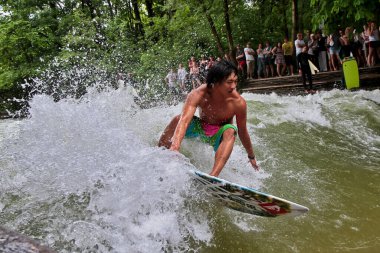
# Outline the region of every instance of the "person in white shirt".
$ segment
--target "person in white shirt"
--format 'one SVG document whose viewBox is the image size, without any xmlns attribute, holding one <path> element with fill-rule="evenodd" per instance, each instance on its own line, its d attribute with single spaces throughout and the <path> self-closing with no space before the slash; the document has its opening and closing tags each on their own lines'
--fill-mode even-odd
<svg viewBox="0 0 380 253">
<path fill-rule="evenodd" d="M 302 50 L 306 45 L 303 39 L 303 35 L 302 33 L 298 33 L 297 35 L 297 39 L 294 44 L 295 44 L 296 54 L 296 58 L 297 60 L 297 56 L 302 52 Z M 299 62 L 297 62 L 297 66 L 299 66 Z"/>
<path fill-rule="evenodd" d="M 376 57 L 380 58 L 380 40 L 379 29 L 378 31 L 377 26 L 374 22 L 370 22 L 367 29 L 367 32 L 369 40 L 368 55 L 367 62 L 368 66 L 374 66 L 376 61 Z"/>
<path fill-rule="evenodd" d="M 247 68 L 247 79 L 252 79 L 253 77 L 255 62 L 255 57 L 254 59 L 255 51 L 251 48 L 251 44 L 252 43 L 248 42 L 246 48 L 244 48 L 244 53 L 246 58 Z"/>
<path fill-rule="evenodd" d="M 179 67 L 177 72 L 178 82 L 181 90 L 184 94 L 186 91 L 185 86 L 185 82 L 187 74 L 187 72 L 183 66 L 183 64 L 179 64 Z"/>
<path fill-rule="evenodd" d="M 168 85 L 170 93 L 175 94 L 176 94 L 176 82 L 177 76 L 173 69 L 170 69 L 170 70 L 166 77 L 165 76 L 165 80 Z"/>
<path fill-rule="evenodd" d="M 306 45 L 303 39 L 303 37 L 302 33 L 298 33 L 297 36 L 297 40 L 295 40 L 296 56 L 300 53 L 302 52 L 302 48 Z"/>
</svg>

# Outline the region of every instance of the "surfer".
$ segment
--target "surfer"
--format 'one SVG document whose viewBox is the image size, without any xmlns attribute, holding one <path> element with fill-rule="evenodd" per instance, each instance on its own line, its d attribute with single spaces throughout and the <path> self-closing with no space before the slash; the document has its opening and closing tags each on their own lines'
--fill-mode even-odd
<svg viewBox="0 0 380 253">
<path fill-rule="evenodd" d="M 191 91 L 188 95 L 182 110 L 181 114 L 174 117 L 164 131 L 159 140 L 158 146 L 163 146 L 173 151 L 179 151 L 181 143 L 184 138 L 200 137 L 201 140 L 210 144 L 214 147 L 215 155 L 215 160 L 210 176 L 218 176 L 229 158 L 232 151 L 236 135 L 238 135 L 248 155 L 248 159 L 255 170 L 259 170 L 253 148 L 246 124 L 247 118 L 247 107 L 246 102 L 236 90 L 238 78 L 238 70 L 234 64 L 228 61 L 223 60 L 215 64 L 209 71 L 206 79 L 206 83 Z M 193 116 L 198 108 L 200 117 Z M 233 124 L 233 117 L 236 117 L 236 121 L 237 127 Z"/>
<path fill-rule="evenodd" d="M 303 85 L 305 90 L 305 93 L 315 93 L 314 89 L 313 91 L 312 80 L 312 75 L 310 66 L 309 62 L 310 60 L 310 56 L 308 53 L 308 48 L 306 45 L 304 48 L 303 46 L 301 53 L 300 52 L 297 56 L 297 61 L 299 65 L 299 71 L 302 76 Z M 306 84 L 306 80 L 308 80 L 309 84 L 309 90 Z"/>
</svg>

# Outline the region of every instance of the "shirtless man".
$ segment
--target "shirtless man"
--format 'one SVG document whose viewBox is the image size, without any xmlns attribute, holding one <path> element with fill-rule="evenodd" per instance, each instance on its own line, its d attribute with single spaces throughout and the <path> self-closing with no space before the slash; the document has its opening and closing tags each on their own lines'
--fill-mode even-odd
<svg viewBox="0 0 380 253">
<path fill-rule="evenodd" d="M 255 157 L 250 137 L 246 126 L 247 114 L 247 106 L 245 101 L 236 90 L 238 77 L 237 75 L 238 71 L 233 63 L 226 61 L 222 61 L 215 64 L 209 71 L 206 79 L 206 83 L 196 89 L 191 91 L 188 95 L 181 114 L 173 118 L 164 131 L 157 145 L 166 147 L 173 151 L 179 151 L 182 140 L 186 137 L 200 137 L 201 140 L 210 144 L 214 147 L 215 155 L 215 161 L 210 175 L 215 177 L 219 175 L 231 154 L 237 133 L 248 155 L 248 158 L 252 166 L 257 170 L 259 169 Z M 237 127 L 232 125 L 234 116 L 236 116 Z M 194 116 L 198 106 L 200 118 Z"/>
</svg>

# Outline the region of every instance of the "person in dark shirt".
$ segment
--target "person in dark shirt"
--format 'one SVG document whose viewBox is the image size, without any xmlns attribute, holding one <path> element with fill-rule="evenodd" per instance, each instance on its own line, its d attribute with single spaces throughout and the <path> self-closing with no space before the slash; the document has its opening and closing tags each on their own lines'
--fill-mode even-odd
<svg viewBox="0 0 380 253">
<path fill-rule="evenodd" d="M 317 32 L 318 48 L 319 56 L 318 54 L 319 67 L 321 72 L 325 72 L 328 70 L 327 67 L 327 46 L 326 48 L 327 41 L 326 43 L 327 39 L 326 37 L 320 30 L 318 31 Z"/>
<path fill-rule="evenodd" d="M 302 48 L 302 52 L 297 55 L 297 61 L 299 65 L 299 70 L 301 71 L 303 83 L 305 89 L 305 93 L 311 93 L 313 92 L 312 83 L 312 76 L 310 67 L 309 63 L 310 57 L 308 53 L 308 47 L 306 46 Z M 309 83 L 309 89 L 307 88 L 306 81 L 306 77 Z"/>
</svg>

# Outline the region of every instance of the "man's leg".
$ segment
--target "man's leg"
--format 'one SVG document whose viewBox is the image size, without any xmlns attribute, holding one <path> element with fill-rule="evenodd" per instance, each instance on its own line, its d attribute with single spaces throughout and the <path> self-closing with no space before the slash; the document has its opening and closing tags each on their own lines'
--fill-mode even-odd
<svg viewBox="0 0 380 253">
<path fill-rule="evenodd" d="M 222 170 L 230 156 L 234 145 L 235 139 L 235 130 L 231 128 L 228 128 L 223 134 L 222 141 L 215 155 L 215 160 L 213 168 L 210 174 L 212 176 L 218 176 Z"/>
<path fill-rule="evenodd" d="M 178 115 L 174 117 L 169 124 L 165 129 L 161 136 L 159 141 L 158 144 L 159 147 L 163 146 L 169 149 L 171 145 L 171 140 L 173 136 L 179 120 L 180 119 L 180 115 Z"/>
<path fill-rule="evenodd" d="M 310 68 L 309 68 L 307 72 L 307 76 L 309 84 L 309 89 L 312 90 L 312 76 Z"/>
</svg>

